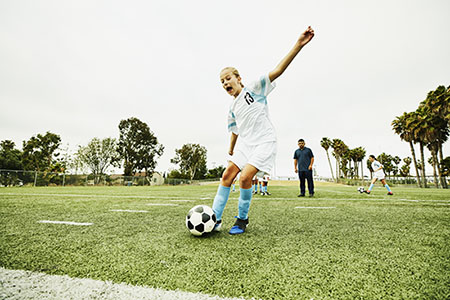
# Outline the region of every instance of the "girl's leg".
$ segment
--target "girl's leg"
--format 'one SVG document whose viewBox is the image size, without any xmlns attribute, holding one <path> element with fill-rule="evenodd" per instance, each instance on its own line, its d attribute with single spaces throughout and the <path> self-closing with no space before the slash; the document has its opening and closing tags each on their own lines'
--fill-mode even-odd
<svg viewBox="0 0 450 300">
<path fill-rule="evenodd" d="M 238 167 L 234 163 L 230 161 L 227 167 L 222 176 L 221 182 L 219 186 L 214 200 L 212 209 L 216 215 L 217 221 L 219 225 L 222 218 L 223 212 L 229 197 L 230 191 L 230 187 L 234 179 L 240 171 Z"/>
<path fill-rule="evenodd" d="M 369 194 L 374 186 L 374 184 L 377 180 L 377 177 L 374 177 L 372 180 L 371 185 L 370 185 L 368 190 L 367 191 Z"/>
<path fill-rule="evenodd" d="M 258 171 L 254 166 L 247 164 L 244 168 L 241 173 L 240 180 L 240 195 L 238 203 L 238 217 L 234 225 L 231 229 L 229 233 L 232 234 L 240 234 L 245 232 L 245 229 L 248 224 L 248 214 L 252 198 L 252 179 Z"/>
<path fill-rule="evenodd" d="M 248 213 L 252 197 L 251 181 L 252 179 L 258 171 L 254 166 L 247 164 L 242 171 L 240 179 L 240 186 L 243 186 L 240 190 L 239 205 L 239 211 L 238 218 L 245 221 L 248 217 Z"/>
<path fill-rule="evenodd" d="M 388 195 L 392 195 L 392 192 L 389 186 L 386 182 L 385 179 L 382 179 L 381 182 L 386 188 L 388 192 Z"/>
</svg>

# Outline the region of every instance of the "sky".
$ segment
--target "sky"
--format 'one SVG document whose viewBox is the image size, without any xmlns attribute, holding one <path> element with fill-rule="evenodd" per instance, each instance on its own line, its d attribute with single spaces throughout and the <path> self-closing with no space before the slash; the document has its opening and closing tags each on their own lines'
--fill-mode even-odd
<svg viewBox="0 0 450 300">
<path fill-rule="evenodd" d="M 282 76 L 276 80 L 277 87 L 268 97 L 270 116 L 278 135 L 278 153 L 273 176 L 294 176 L 293 154 L 297 147 L 297 140 L 302 137 L 315 154 L 315 168 L 318 175 L 328 177 L 330 173 L 325 151 L 319 144 L 323 137 L 340 138 L 351 148 L 364 147 L 368 154 L 378 155 L 383 152 L 403 158 L 411 155 L 408 144 L 402 141 L 392 130 L 391 121 L 405 112 L 414 111 L 429 92 L 441 85 L 450 86 L 450 0 L 347 1 L 243 1 L 181 0 L 163 1 L 130 1 L 0 0 L 0 140 L 13 140 L 20 150 L 24 141 L 39 133 L 52 132 L 61 136 L 62 147 L 74 152 L 94 138 L 119 137 L 119 121 L 135 116 L 147 124 L 165 148 L 156 169 L 162 172 L 178 167 L 170 163 L 177 149 L 188 143 L 197 143 L 207 148 L 208 168 L 220 165 L 226 166 L 230 135 L 227 130 L 227 114 L 232 98 L 222 88 L 219 78 L 221 68 L 233 66 L 239 70 L 244 84 L 270 72 L 290 50 L 302 32 L 310 25 L 315 31 L 315 37 L 298 55 Z M 444 156 L 450 155 L 448 142 L 444 147 Z"/>
</svg>

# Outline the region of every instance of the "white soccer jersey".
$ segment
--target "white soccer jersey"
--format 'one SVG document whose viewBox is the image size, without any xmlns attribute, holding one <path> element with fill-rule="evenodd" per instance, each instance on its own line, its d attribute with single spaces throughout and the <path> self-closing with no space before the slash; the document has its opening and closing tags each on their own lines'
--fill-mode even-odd
<svg viewBox="0 0 450 300">
<path fill-rule="evenodd" d="M 373 161 L 371 165 L 375 175 L 378 177 L 384 177 L 384 174 L 383 169 L 381 169 L 375 172 L 375 170 L 376 170 L 383 166 L 379 161 L 375 160 L 376 161 Z"/>
<path fill-rule="evenodd" d="M 259 81 L 254 82 L 243 88 L 240 94 L 231 102 L 228 118 L 228 130 L 238 135 L 241 141 L 249 145 L 255 145 L 267 142 L 276 141 L 276 134 L 275 129 L 270 120 L 268 111 L 267 100 L 267 96 L 275 87 L 275 83 L 271 82 L 267 74 L 261 77 Z"/>
</svg>

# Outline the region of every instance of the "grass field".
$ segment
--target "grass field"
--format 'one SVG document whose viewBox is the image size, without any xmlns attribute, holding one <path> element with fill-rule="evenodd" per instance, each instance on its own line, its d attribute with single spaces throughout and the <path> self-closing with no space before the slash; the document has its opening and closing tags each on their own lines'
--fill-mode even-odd
<svg viewBox="0 0 450 300">
<path fill-rule="evenodd" d="M 269 185 L 270 196 L 255 196 L 249 213 L 250 223 L 246 233 L 239 236 L 231 236 L 226 232 L 233 224 L 237 209 L 238 192 L 232 193 L 224 214 L 224 231 L 201 238 L 192 236 L 185 227 L 185 215 L 192 206 L 199 204 L 211 205 L 218 185 L 196 186 L 124 187 L 0 188 L 0 266 L 6 269 L 27 270 L 74 277 L 96 279 L 128 284 L 230 297 L 275 299 L 450 299 L 450 191 L 433 189 L 393 188 L 394 196 L 388 196 L 380 184 L 370 195 L 357 193 L 356 187 L 327 184 L 317 184 L 315 198 L 297 198 L 298 186 Z M 66 221 L 93 224 L 88 226 L 75 226 L 39 222 L 46 221 Z"/>
</svg>

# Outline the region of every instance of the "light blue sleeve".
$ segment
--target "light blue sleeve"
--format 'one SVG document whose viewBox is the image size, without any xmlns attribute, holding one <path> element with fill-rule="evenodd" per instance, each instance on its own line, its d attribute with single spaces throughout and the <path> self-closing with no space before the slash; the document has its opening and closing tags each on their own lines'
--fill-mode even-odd
<svg viewBox="0 0 450 300">
<path fill-rule="evenodd" d="M 266 96 L 276 87 L 275 83 L 270 81 L 268 74 L 261 76 L 258 80 L 254 82 L 249 85 L 249 89 L 257 95 Z"/>
<path fill-rule="evenodd" d="M 230 110 L 228 116 L 228 131 L 231 132 L 232 132 L 238 135 L 238 130 L 236 122 L 234 113 Z"/>
</svg>

